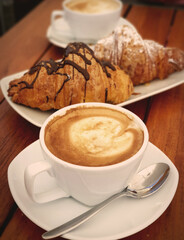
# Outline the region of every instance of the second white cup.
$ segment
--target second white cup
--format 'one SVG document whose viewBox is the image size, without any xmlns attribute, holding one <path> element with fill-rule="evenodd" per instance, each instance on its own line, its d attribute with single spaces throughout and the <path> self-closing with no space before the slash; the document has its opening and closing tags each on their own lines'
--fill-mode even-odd
<svg viewBox="0 0 184 240">
<path fill-rule="evenodd" d="M 66 0 L 62 2 L 62 10 L 56 10 L 52 12 L 51 17 L 51 24 L 53 29 L 56 30 L 55 22 L 57 17 L 63 17 L 66 21 L 70 27 L 73 38 L 77 41 L 82 41 L 86 43 L 93 43 L 111 33 L 117 24 L 120 18 L 123 5 L 120 0 Z M 60 30 L 59 34 L 65 37 L 65 33 Z"/>
</svg>

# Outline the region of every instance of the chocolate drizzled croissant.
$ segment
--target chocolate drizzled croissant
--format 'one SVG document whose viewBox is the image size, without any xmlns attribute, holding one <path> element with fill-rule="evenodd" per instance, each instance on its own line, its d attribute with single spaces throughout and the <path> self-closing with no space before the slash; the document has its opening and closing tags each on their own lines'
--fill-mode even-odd
<svg viewBox="0 0 184 240">
<path fill-rule="evenodd" d="M 12 101 L 34 108 L 38 108 L 42 110 L 58 109 L 72 104 L 84 102 L 106 102 L 115 104 L 120 103 L 129 98 L 133 91 L 133 85 L 128 75 L 122 70 L 108 62 L 101 62 L 95 57 L 93 51 L 86 45 L 82 43 L 71 43 L 66 47 L 64 57 L 61 61 L 57 62 L 51 59 L 48 61 L 42 61 L 33 67 L 19 79 L 11 81 L 8 90 L 8 95 L 12 97 Z"/>
<path fill-rule="evenodd" d="M 117 65 L 125 71 L 130 77 L 134 85 L 136 85 L 152 81 L 152 80 L 157 78 L 162 79 L 166 78 L 170 74 L 176 71 L 184 70 L 184 53 L 181 49 L 165 47 L 151 40 L 144 40 L 136 30 L 132 27 L 128 25 L 124 25 L 122 26 L 118 26 L 111 35 L 103 39 L 98 41 L 95 47 L 94 53 L 96 57 L 102 60 L 110 61 L 112 63 Z"/>
</svg>

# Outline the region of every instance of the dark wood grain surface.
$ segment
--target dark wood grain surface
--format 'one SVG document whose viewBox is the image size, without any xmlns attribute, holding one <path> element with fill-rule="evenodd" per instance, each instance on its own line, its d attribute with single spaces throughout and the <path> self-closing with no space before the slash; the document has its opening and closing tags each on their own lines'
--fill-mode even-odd
<svg viewBox="0 0 184 240">
<path fill-rule="evenodd" d="M 175 165 L 179 171 L 180 179 L 176 194 L 172 202 L 162 216 L 144 230 L 124 239 L 129 240 L 142 240 L 146 239 L 153 240 L 184 240 L 183 224 L 184 220 L 184 84 L 179 86 L 165 92 L 132 104 L 125 107 L 138 115 L 144 120 L 148 128 L 150 136 L 150 141 L 165 153 Z M 0 89 L 0 235 L 1 240 L 16 240 L 41 239 L 41 235 L 44 231 L 28 219 L 17 206 L 12 197 L 9 189 L 7 177 L 7 170 L 9 165 L 16 155 L 21 152 L 24 148 L 39 138 L 39 128 L 33 125 L 24 119 L 13 110 L 8 104 Z M 29 68 L 42 59 L 60 59 L 63 55 L 63 49 L 53 45 L 46 39 L 46 32 L 50 22 L 50 15 L 53 10 L 61 8 L 61 0 L 45 0 L 0 38 L 0 79 L 9 75 Z M 184 33 L 183 29 L 184 19 L 184 10 L 169 8 L 150 7 L 146 5 L 131 5 L 125 4 L 123 10 L 122 15 L 135 26 L 143 38 L 155 40 L 161 44 L 167 46 L 177 47 L 184 50 Z"/>
</svg>

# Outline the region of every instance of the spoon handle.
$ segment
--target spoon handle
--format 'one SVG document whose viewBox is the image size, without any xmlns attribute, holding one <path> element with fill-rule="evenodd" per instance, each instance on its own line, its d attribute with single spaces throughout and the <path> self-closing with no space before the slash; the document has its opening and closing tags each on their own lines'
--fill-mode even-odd
<svg viewBox="0 0 184 240">
<path fill-rule="evenodd" d="M 49 231 L 45 232 L 42 236 L 43 239 L 51 239 L 62 235 L 74 229 L 80 225 L 85 222 L 93 216 L 95 215 L 101 210 L 109 204 L 114 200 L 122 196 L 126 195 L 126 188 L 125 190 L 114 195 L 105 200 L 92 208 L 86 212 L 69 221 L 64 224 Z"/>
</svg>

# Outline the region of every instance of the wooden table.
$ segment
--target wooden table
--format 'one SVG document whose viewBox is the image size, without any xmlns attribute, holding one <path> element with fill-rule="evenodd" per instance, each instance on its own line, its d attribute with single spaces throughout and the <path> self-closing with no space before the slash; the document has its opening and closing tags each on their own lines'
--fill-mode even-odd
<svg viewBox="0 0 184 240">
<path fill-rule="evenodd" d="M 145 121 L 149 131 L 150 137 L 150 141 L 165 153 L 176 166 L 180 175 L 180 181 L 175 195 L 173 200 L 168 208 L 161 217 L 145 229 L 125 239 L 132 240 L 138 239 L 161 240 L 180 240 L 184 239 L 183 223 L 184 221 L 184 124 L 184 84 L 179 86 L 165 92 L 132 104 L 127 107 Z M 41 235 L 44 231 L 28 219 L 17 206 L 13 199 L 8 186 L 7 173 L 8 166 L 18 153 L 22 151 L 25 147 L 37 140 L 39 136 L 39 128 L 33 125 L 24 119 L 11 108 L 0 90 L 0 232 L 2 240 L 16 239 L 41 239 Z M 52 11 L 61 7 L 61 0 L 45 0 L 39 5 L 29 14 L 4 35 L 0 40 L 0 79 L 6 76 L 29 68 L 42 59 L 62 59 L 63 49 L 52 45 L 46 38 L 46 31 L 50 23 L 50 16 Z M 166 46 L 173 46 L 178 47 L 184 50 L 184 11 L 177 9 L 151 7 L 147 6 L 125 5 L 123 10 L 122 15 L 133 24 L 141 34 L 143 38 L 152 39 Z"/>
</svg>

